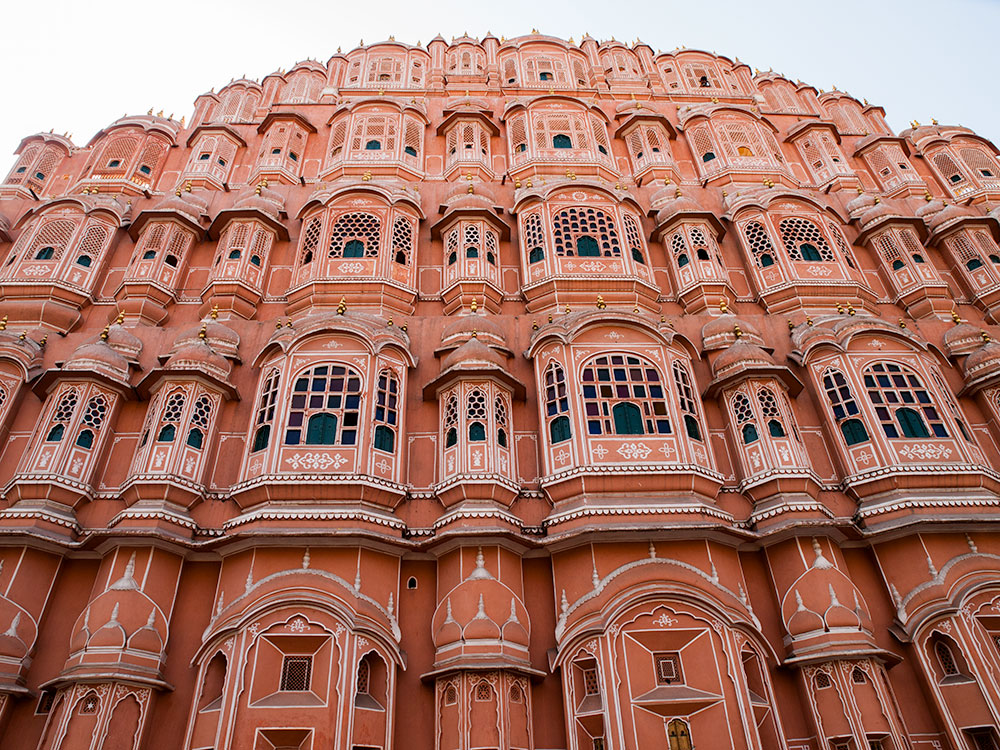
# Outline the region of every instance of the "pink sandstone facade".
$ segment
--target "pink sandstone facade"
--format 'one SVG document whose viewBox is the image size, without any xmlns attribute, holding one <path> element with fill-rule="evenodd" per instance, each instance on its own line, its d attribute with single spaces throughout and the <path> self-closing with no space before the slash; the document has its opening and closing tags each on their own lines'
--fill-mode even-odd
<svg viewBox="0 0 1000 750">
<path fill-rule="evenodd" d="M 82 146 L 52 132 L 25 137 L 0 193 L 0 746 L 12 750 L 653 750 L 996 750 L 1000 745 L 1000 330 L 1000 164 L 995 146 L 965 127 L 920 124 L 894 135 L 879 107 L 694 49 L 655 54 L 647 45 L 531 36 L 435 39 L 423 48 L 390 40 L 199 95 L 190 121 L 151 113 L 118 118 Z"/>
</svg>

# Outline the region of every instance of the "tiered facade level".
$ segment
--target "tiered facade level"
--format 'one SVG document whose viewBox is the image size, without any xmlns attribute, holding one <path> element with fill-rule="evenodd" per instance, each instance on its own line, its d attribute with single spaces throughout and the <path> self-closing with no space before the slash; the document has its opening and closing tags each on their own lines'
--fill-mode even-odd
<svg viewBox="0 0 1000 750">
<path fill-rule="evenodd" d="M 892 133 L 879 107 L 694 49 L 657 54 L 644 43 L 566 41 L 534 33 L 517 39 L 436 38 L 423 48 L 390 40 L 198 96 L 191 122 L 150 114 L 121 117 L 81 146 L 50 132 L 24 138 L 0 194 L 0 746 L 14 750 L 410 750 L 996 750 L 1000 745 L 1000 347 L 1000 171 L 996 147 L 967 128 L 935 124 Z"/>
</svg>

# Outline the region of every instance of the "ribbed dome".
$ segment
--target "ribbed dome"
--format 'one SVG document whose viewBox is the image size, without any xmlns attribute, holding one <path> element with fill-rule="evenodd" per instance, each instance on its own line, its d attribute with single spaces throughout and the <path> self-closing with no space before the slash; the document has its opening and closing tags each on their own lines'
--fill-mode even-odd
<svg viewBox="0 0 1000 750">
<path fill-rule="evenodd" d="M 232 365 L 228 360 L 217 353 L 206 343 L 200 342 L 187 344 L 176 351 L 167 362 L 165 366 L 166 370 L 177 369 L 189 369 L 200 370 L 220 380 L 226 380 L 232 369 Z"/>
<path fill-rule="evenodd" d="M 130 363 L 134 365 L 138 363 L 138 357 L 141 352 L 143 346 L 142 341 L 129 330 L 120 324 L 115 322 L 108 329 L 107 343 L 110 347 L 124 356 Z"/>
<path fill-rule="evenodd" d="M 197 343 L 207 343 L 218 353 L 230 359 L 237 360 L 240 336 L 233 330 L 210 315 L 203 319 L 201 324 L 185 330 L 178 335 L 173 344 L 172 351 L 176 352 L 187 345 Z M 204 330 L 204 337 L 201 335 Z"/>
<path fill-rule="evenodd" d="M 236 209 L 247 209 L 259 211 L 276 221 L 280 220 L 280 215 L 284 210 L 284 198 L 277 192 L 262 184 L 253 188 L 246 190 L 235 203 Z"/>
<path fill-rule="evenodd" d="M 925 219 L 929 229 L 933 232 L 946 225 L 963 218 L 970 217 L 981 218 L 981 215 L 973 210 L 954 204 L 950 204 L 930 217 Z"/>
<path fill-rule="evenodd" d="M 752 325 L 730 313 L 726 313 L 709 321 L 703 326 L 701 331 L 703 348 L 707 351 L 711 351 L 731 346 L 737 341 L 736 329 L 739 328 L 743 340 L 747 343 L 763 346 L 764 341 L 759 332 Z"/>
<path fill-rule="evenodd" d="M 928 222 L 930 217 L 945 208 L 945 204 L 940 200 L 934 199 L 936 200 L 927 201 L 913 212 L 915 216 L 922 219 L 926 222 Z"/>
<path fill-rule="evenodd" d="M 470 338 L 467 342 L 448 354 L 442 361 L 442 372 L 453 368 L 474 369 L 485 367 L 491 368 L 496 367 L 502 369 L 506 369 L 506 359 L 501 355 L 488 347 L 476 338 Z"/>
<path fill-rule="evenodd" d="M 980 329 L 962 321 L 945 332 L 943 338 L 946 349 L 949 356 L 967 355 L 982 346 L 983 341 Z"/>
<path fill-rule="evenodd" d="M 774 367 L 775 363 L 772 357 L 756 345 L 740 339 L 719 355 L 713 363 L 713 374 L 718 378 L 724 377 L 732 371 L 738 369 L 744 369 L 755 366 Z"/>
<path fill-rule="evenodd" d="M 129 364 L 127 359 L 120 353 L 111 347 L 106 341 L 99 340 L 94 342 L 83 345 L 74 351 L 70 358 L 63 366 L 63 370 L 72 371 L 88 371 L 98 373 L 122 383 L 127 383 L 129 379 Z"/>
<path fill-rule="evenodd" d="M 682 195 L 666 200 L 656 215 L 656 222 L 657 226 L 661 226 L 679 214 L 686 213 L 703 213 L 706 211 L 693 200 Z"/>
<path fill-rule="evenodd" d="M 495 319 L 490 316 L 477 314 L 472 314 L 459 317 L 445 326 L 441 338 L 442 346 L 459 340 L 463 341 L 475 334 L 486 343 L 501 346 L 506 348 L 507 344 L 503 329 Z"/>
<path fill-rule="evenodd" d="M 969 355 L 965 363 L 965 372 L 967 380 L 978 379 L 1000 370 L 1000 344 L 991 340 Z"/>
<path fill-rule="evenodd" d="M 846 208 L 849 214 L 855 219 L 864 212 L 876 204 L 874 196 L 865 193 L 861 193 L 846 204 Z"/>
</svg>

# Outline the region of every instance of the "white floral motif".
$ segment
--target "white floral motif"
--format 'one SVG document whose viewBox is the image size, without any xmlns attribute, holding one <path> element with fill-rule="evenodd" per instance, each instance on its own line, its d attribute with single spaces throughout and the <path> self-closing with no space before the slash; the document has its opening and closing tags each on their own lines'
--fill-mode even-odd
<svg viewBox="0 0 1000 750">
<path fill-rule="evenodd" d="M 260 623 L 254 623 L 247 629 L 252 637 L 256 636 L 260 629 Z"/>
<path fill-rule="evenodd" d="M 340 264 L 340 271 L 348 273 L 360 273 L 365 269 L 365 265 L 356 261 L 351 263 L 344 263 Z"/>
<path fill-rule="evenodd" d="M 873 348 L 879 350 L 883 349 L 885 345 L 883 341 L 879 339 L 872 339 L 868 344 Z"/>
<path fill-rule="evenodd" d="M 583 263 L 580 267 L 581 269 L 590 273 L 603 272 L 606 268 L 606 264 L 596 261 L 589 261 L 591 262 Z"/>
<path fill-rule="evenodd" d="M 255 459 L 251 465 L 250 469 L 254 475 L 259 474 L 262 468 L 262 464 L 259 459 Z"/>
<path fill-rule="evenodd" d="M 331 455 L 323 453 L 307 453 L 303 454 L 296 454 L 287 458 L 285 462 L 291 466 L 294 470 L 305 469 L 317 469 L 324 470 L 328 468 L 332 465 L 335 470 L 345 463 L 347 463 L 347 459 L 340 454 Z"/>
<path fill-rule="evenodd" d="M 555 455 L 556 460 L 561 464 L 565 463 L 569 459 L 571 455 L 569 452 L 562 448 L 559 453 Z"/>
<path fill-rule="evenodd" d="M 606 335 L 606 338 L 612 341 L 616 342 L 622 338 L 622 335 L 617 331 L 612 331 Z"/>
<path fill-rule="evenodd" d="M 379 462 L 375 464 L 375 467 L 379 469 L 383 473 L 387 472 L 391 465 L 387 462 L 385 458 L 382 458 Z"/>
<path fill-rule="evenodd" d="M 337 349 L 341 348 L 342 344 L 334 340 L 332 340 L 325 344 L 323 348 L 328 349 Z"/>
<path fill-rule="evenodd" d="M 656 624 L 661 627 L 669 627 L 677 623 L 679 621 L 677 619 L 670 616 L 666 613 L 662 613 L 654 622 Z"/>
<path fill-rule="evenodd" d="M 289 630 L 299 633 L 312 630 L 310 626 L 309 626 L 304 618 L 300 617 L 295 619 L 287 626 Z"/>
<path fill-rule="evenodd" d="M 785 463 L 789 462 L 790 458 L 790 452 L 786 446 L 782 445 L 777 448 L 778 450 L 779 456 L 782 462 Z"/>
<path fill-rule="evenodd" d="M 914 445 L 908 445 L 899 450 L 900 455 L 911 460 L 916 459 L 922 460 L 948 458 L 953 450 L 943 445 L 925 444 L 916 444 Z"/>
<path fill-rule="evenodd" d="M 71 473 L 74 475 L 80 475 L 83 465 L 83 460 L 77 457 L 73 461 L 71 469 Z"/>
<path fill-rule="evenodd" d="M 640 459 L 645 460 L 653 450 L 643 443 L 626 443 L 618 448 L 617 453 L 627 460 L 631 460 Z"/>
<path fill-rule="evenodd" d="M 481 468 L 483 456 L 481 451 L 477 450 L 472 453 L 473 461 L 473 468 Z"/>
<path fill-rule="evenodd" d="M 195 462 L 192 457 L 188 457 L 185 461 L 184 469 L 187 474 L 191 474 L 193 471 Z"/>
<path fill-rule="evenodd" d="M 31 276 L 40 276 L 49 274 L 53 268 L 45 266 L 30 266 L 22 270 L 23 274 Z"/>
<path fill-rule="evenodd" d="M 874 457 L 873 455 L 866 450 L 858 454 L 857 459 L 859 462 L 867 466 Z"/>
<path fill-rule="evenodd" d="M 669 443 L 664 443 L 658 450 L 664 455 L 665 459 L 669 460 L 671 456 L 675 453 L 675 449 L 673 445 Z M 699 459 L 704 458 L 700 451 L 700 448 L 696 448 L 696 455 Z"/>
<path fill-rule="evenodd" d="M 603 460 L 609 451 L 603 445 L 599 445 L 594 448 L 592 452 L 596 455 L 599 460 Z"/>
<path fill-rule="evenodd" d="M 816 276 L 822 276 L 824 277 L 829 276 L 832 272 L 830 268 L 812 265 L 806 268 L 807 272 L 815 277 Z"/>
<path fill-rule="evenodd" d="M 39 467 L 45 469 L 48 465 L 49 461 L 51 458 L 51 452 L 45 450 L 40 456 L 38 463 Z"/>
<path fill-rule="evenodd" d="M 449 455 L 447 465 L 448 463 L 448 469 L 449 473 L 455 471 L 455 460 L 454 455 Z"/>
</svg>

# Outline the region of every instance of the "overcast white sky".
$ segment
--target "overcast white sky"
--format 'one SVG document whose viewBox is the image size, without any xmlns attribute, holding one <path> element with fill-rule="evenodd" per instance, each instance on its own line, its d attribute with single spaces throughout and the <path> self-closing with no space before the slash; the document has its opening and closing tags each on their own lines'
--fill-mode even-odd
<svg viewBox="0 0 1000 750">
<path fill-rule="evenodd" d="M 702 48 L 739 58 L 753 67 L 770 68 L 827 90 L 833 85 L 885 107 L 890 124 L 899 131 L 912 119 L 962 124 L 1000 143 L 1000 109 L 995 86 L 1000 4 L 997 0 L 843 0 L 837 1 L 739 0 L 505 0 L 495 3 L 449 0 L 285 0 L 133 2 L 104 2 L 7 0 L 4 4 L 0 58 L 0 90 L 4 103 L 0 125 L 0 176 L 6 173 L 21 137 L 42 130 L 70 131 L 77 145 L 85 145 L 98 129 L 124 114 L 144 113 L 151 107 L 190 117 L 194 97 L 244 74 L 256 79 L 309 56 L 324 62 L 341 45 L 346 52 L 362 39 L 369 43 L 394 35 L 400 41 L 425 43 L 438 32 L 449 39 L 466 31 L 471 35 L 516 36 L 531 30 L 578 40 L 585 31 L 599 39 L 632 40 L 638 36 L 655 50 L 684 46 Z"/>
</svg>

